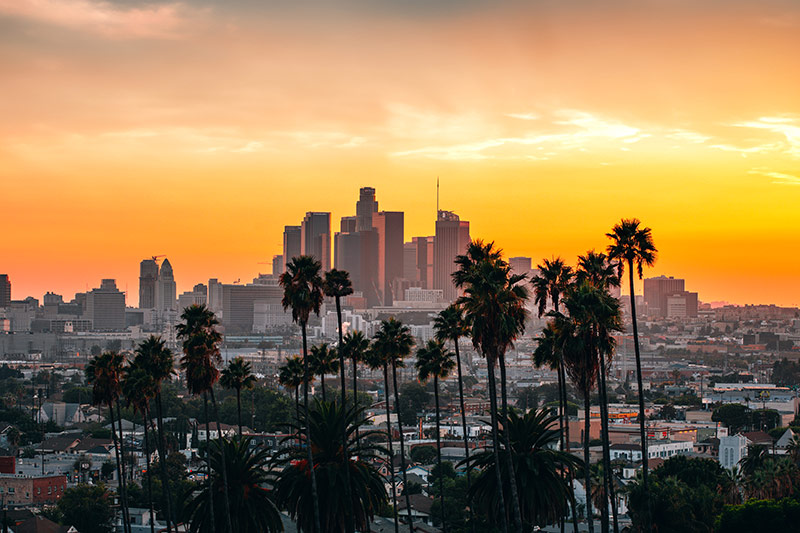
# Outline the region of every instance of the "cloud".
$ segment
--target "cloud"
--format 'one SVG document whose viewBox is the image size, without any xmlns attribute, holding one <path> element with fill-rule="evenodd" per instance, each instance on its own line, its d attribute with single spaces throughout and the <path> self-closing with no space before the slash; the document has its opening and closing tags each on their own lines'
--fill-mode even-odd
<svg viewBox="0 0 800 533">
<path fill-rule="evenodd" d="M 101 0 L 0 0 L 0 16 L 11 17 L 98 34 L 113 39 L 149 38 L 170 39 L 179 38 L 183 33 L 189 13 L 187 7 L 181 3 L 151 4 L 141 4 L 137 7 L 117 5 Z"/>
<path fill-rule="evenodd" d="M 505 116 L 512 118 L 529 121 L 537 120 L 541 117 L 534 113 L 507 113 Z"/>
<path fill-rule="evenodd" d="M 795 186 L 800 186 L 800 177 L 790 174 L 773 171 L 765 167 L 756 167 L 747 172 L 750 174 L 760 175 L 772 178 L 774 179 L 771 183 L 775 184 Z"/>
<path fill-rule="evenodd" d="M 752 129 L 765 130 L 783 137 L 783 141 L 776 145 L 772 145 L 777 149 L 781 149 L 793 157 L 800 157 L 800 125 L 797 125 L 798 120 L 792 117 L 778 116 L 771 117 L 767 116 L 754 121 L 747 121 L 733 124 L 733 126 Z"/>
</svg>

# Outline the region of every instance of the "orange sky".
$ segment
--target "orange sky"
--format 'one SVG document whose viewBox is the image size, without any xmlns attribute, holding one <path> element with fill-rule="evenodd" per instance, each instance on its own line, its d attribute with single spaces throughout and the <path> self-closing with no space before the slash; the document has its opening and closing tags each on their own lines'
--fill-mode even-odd
<svg viewBox="0 0 800 533">
<path fill-rule="evenodd" d="M 15 299 L 52 290 L 68 297 L 111 276 L 137 300 L 138 261 L 154 254 L 166 254 L 174 266 L 179 292 L 211 277 L 248 280 L 271 267 L 257 264 L 280 252 L 282 226 L 299 223 L 305 210 L 333 211 L 334 220 L 354 213 L 358 186 L 376 186 L 381 208 L 406 211 L 406 238 L 433 233 L 436 175 L 441 177 L 441 204 L 471 221 L 472 236 L 495 240 L 511 255 L 568 257 L 608 244 L 603 234 L 622 217 L 638 216 L 652 231 L 661 256 L 649 275 L 678 275 L 706 301 L 800 305 L 800 6 L 792 1 L 683 0 L 495 2 L 483 1 L 304 0 L 268 6 L 252 1 L 210 2 L 59 0 L 0 0 L 0 183 L 2 214 L 0 273 L 10 274 Z"/>
</svg>

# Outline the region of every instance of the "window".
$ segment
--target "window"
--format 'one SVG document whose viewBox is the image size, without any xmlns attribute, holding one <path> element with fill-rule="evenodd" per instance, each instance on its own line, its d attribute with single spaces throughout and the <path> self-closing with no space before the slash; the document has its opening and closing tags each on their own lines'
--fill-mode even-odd
<svg viewBox="0 0 800 533">
<path fill-rule="evenodd" d="M 15 486 L 14 488 L 13 486 L 8 488 L 8 492 L 12 494 L 15 493 Z"/>
</svg>

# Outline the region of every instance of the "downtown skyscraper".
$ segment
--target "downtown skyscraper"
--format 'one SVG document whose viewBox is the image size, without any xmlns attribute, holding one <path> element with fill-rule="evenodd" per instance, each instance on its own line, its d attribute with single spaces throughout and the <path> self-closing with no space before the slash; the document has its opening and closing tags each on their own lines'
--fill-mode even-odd
<svg viewBox="0 0 800 533">
<path fill-rule="evenodd" d="M 456 268 L 454 263 L 456 256 L 464 253 L 470 241 L 469 222 L 460 220 L 458 215 L 450 211 L 439 210 L 435 227 L 435 236 L 433 250 L 433 288 L 442 290 L 444 302 L 454 301 L 458 294 L 451 277 L 452 273 Z"/>
</svg>

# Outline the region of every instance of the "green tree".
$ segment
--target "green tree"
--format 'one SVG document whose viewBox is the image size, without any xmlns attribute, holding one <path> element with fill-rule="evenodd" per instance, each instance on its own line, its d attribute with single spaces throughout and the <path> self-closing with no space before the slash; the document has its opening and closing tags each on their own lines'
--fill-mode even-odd
<svg viewBox="0 0 800 533">
<path fill-rule="evenodd" d="M 748 533 L 756 531 L 790 531 L 795 530 L 800 522 L 800 502 L 795 499 L 786 498 L 777 501 L 763 500 L 750 501 L 743 504 L 726 506 L 716 521 L 715 531 L 719 533 Z"/>
<path fill-rule="evenodd" d="M 733 435 L 747 429 L 750 426 L 752 418 L 750 409 L 744 405 L 740 404 L 724 404 L 715 408 L 712 414 L 712 421 L 721 423 L 727 427 L 731 435 Z"/>
<path fill-rule="evenodd" d="M 74 527 L 82 533 L 110 533 L 114 530 L 113 523 L 115 514 L 113 509 L 111 497 L 103 484 L 95 485 L 80 484 L 75 487 L 66 489 L 56 505 L 59 512 L 62 523 Z"/>
<path fill-rule="evenodd" d="M 362 332 L 358 331 L 348 332 L 343 338 L 340 351 L 340 357 L 349 359 L 352 364 L 353 390 L 353 401 L 356 402 L 358 397 L 358 364 L 364 363 L 365 355 L 369 348 L 369 341 Z"/>
<path fill-rule="evenodd" d="M 246 361 L 241 357 L 236 357 L 230 361 L 221 374 L 220 382 L 222 386 L 228 389 L 232 389 L 236 391 L 237 413 L 239 435 L 240 439 L 242 435 L 241 402 L 241 391 L 251 389 L 255 386 L 256 378 L 252 373 L 252 367 L 250 363 Z"/>
<path fill-rule="evenodd" d="M 417 425 L 418 413 L 422 412 L 430 403 L 431 395 L 425 386 L 415 381 L 409 381 L 400 386 L 400 391 L 399 391 L 402 407 L 397 414 L 400 421 L 404 426 L 409 426 L 413 427 Z"/>
<path fill-rule="evenodd" d="M 299 388 L 304 382 L 304 374 L 302 357 L 297 356 L 288 358 L 285 364 L 279 368 L 278 380 L 281 385 L 289 390 L 294 392 L 295 400 L 296 419 L 300 420 L 299 407 Z"/>
<path fill-rule="evenodd" d="M 429 445 L 418 445 L 411 449 L 410 454 L 412 461 L 424 465 L 428 465 L 435 461 L 439 455 L 434 447 Z"/>
<path fill-rule="evenodd" d="M 321 381 L 322 399 L 326 401 L 325 375 L 335 374 L 339 369 L 339 358 L 336 349 L 331 347 L 325 342 L 317 346 L 311 346 L 310 364 L 310 371 L 312 376 L 319 376 Z"/>
</svg>

